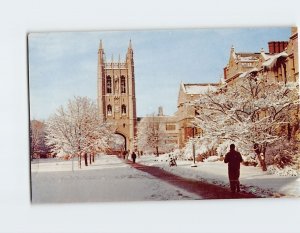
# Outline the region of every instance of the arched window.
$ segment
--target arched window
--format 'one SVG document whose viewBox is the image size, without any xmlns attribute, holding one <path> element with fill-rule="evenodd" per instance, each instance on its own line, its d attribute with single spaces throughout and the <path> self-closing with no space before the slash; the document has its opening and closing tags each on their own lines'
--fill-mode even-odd
<svg viewBox="0 0 300 233">
<path fill-rule="evenodd" d="M 121 93 L 126 93 L 126 84 L 125 77 L 123 76 L 121 76 Z"/>
<path fill-rule="evenodd" d="M 122 114 L 126 114 L 126 106 L 123 104 L 121 107 L 121 112 Z"/>
<path fill-rule="evenodd" d="M 112 107 L 113 106 L 109 105 L 107 107 L 107 115 L 112 115 Z"/>
<path fill-rule="evenodd" d="M 106 79 L 106 89 L 107 93 L 112 93 L 112 80 L 110 76 L 107 76 Z"/>
</svg>

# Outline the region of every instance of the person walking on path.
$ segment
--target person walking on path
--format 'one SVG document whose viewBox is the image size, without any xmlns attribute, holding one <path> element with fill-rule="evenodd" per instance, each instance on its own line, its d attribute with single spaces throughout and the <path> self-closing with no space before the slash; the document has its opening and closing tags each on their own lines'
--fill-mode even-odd
<svg viewBox="0 0 300 233">
<path fill-rule="evenodd" d="M 240 184 L 239 180 L 240 172 L 240 163 L 244 161 L 243 160 L 241 154 L 237 151 L 235 149 L 235 145 L 233 144 L 230 145 L 230 150 L 225 156 L 224 162 L 227 163 L 228 163 L 228 172 L 230 184 L 231 193 L 240 192 Z"/>
<path fill-rule="evenodd" d="M 122 153 L 122 157 L 125 161 L 127 152 L 125 149 Z"/>
<path fill-rule="evenodd" d="M 134 151 L 133 151 L 131 155 L 131 156 L 133 163 L 135 163 L 136 157 L 136 155 Z"/>
</svg>

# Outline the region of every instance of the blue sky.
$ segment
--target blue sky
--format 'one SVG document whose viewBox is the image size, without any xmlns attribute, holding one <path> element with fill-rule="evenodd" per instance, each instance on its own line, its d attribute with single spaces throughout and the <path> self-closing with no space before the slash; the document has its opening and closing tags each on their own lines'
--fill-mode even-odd
<svg viewBox="0 0 300 233">
<path fill-rule="evenodd" d="M 134 51 L 136 86 L 137 115 L 142 116 L 156 112 L 159 106 L 163 106 L 165 114 L 172 115 L 176 110 L 179 87 L 180 82 L 189 83 L 197 83 L 218 82 L 228 61 L 230 49 L 233 44 L 237 52 L 259 52 L 262 47 L 268 52 L 268 41 L 281 40 L 288 40 L 290 35 L 290 27 L 282 27 L 280 28 L 261 28 L 205 29 L 158 30 L 136 31 L 63 32 L 35 33 L 29 34 L 29 82 L 31 119 L 45 120 L 61 105 L 65 105 L 69 99 L 75 96 L 87 96 L 96 101 L 97 91 L 97 55 L 100 39 L 102 39 L 107 61 L 111 59 L 112 53 L 115 61 L 119 55 L 124 61 L 130 38 Z"/>
</svg>

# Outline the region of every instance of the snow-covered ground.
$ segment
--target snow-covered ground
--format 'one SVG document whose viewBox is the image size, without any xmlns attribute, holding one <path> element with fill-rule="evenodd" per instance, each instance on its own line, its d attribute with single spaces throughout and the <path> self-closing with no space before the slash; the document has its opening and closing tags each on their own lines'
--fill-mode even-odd
<svg viewBox="0 0 300 233">
<path fill-rule="evenodd" d="M 253 193 L 263 197 L 300 197 L 300 176 L 294 176 L 290 177 L 284 176 L 272 175 L 267 172 L 263 172 L 259 167 L 242 166 L 241 167 L 241 177 L 240 175 L 241 190 Z M 170 167 L 168 164 L 168 156 L 161 156 L 157 157 L 148 155 L 149 156 L 142 156 L 136 160 L 140 163 L 151 166 L 156 166 L 179 176 L 203 181 L 228 187 L 229 189 L 229 184 L 227 172 L 227 164 L 221 161 L 213 162 L 198 162 L 196 167 L 191 167 L 193 161 L 183 161 L 177 160 L 177 167 Z"/>
<path fill-rule="evenodd" d="M 82 164 L 81 170 L 77 166 L 77 160 L 74 161 L 74 171 L 72 171 L 72 161 L 66 161 L 55 159 L 46 159 L 34 160 L 31 167 L 32 175 L 31 174 L 32 186 L 32 203 L 39 203 L 78 202 L 120 201 L 132 201 L 155 200 L 174 200 L 201 199 L 201 197 L 160 180 L 146 173 L 140 171 L 127 164 L 122 160 L 114 156 L 103 155 L 96 159 L 94 164 L 86 167 Z"/>
</svg>

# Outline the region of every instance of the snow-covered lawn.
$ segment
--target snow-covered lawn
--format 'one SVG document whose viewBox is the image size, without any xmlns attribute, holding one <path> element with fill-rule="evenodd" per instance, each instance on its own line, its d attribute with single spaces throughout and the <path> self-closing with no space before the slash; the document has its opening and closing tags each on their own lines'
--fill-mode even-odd
<svg viewBox="0 0 300 233">
<path fill-rule="evenodd" d="M 86 167 L 82 164 L 82 169 L 78 169 L 76 159 L 74 162 L 74 171 L 72 171 L 72 161 L 66 161 L 55 159 L 46 159 L 34 160 L 32 163 L 32 203 L 79 202 L 119 201 L 167 200 L 201 199 L 201 197 L 169 184 L 154 177 L 146 173 L 140 171 L 127 164 L 122 160 L 114 156 L 103 155 L 96 159 L 93 165 Z"/>
<path fill-rule="evenodd" d="M 283 196 L 288 197 L 300 197 L 300 176 L 294 176 L 290 177 L 284 176 L 272 175 L 262 171 L 260 167 L 251 167 L 241 165 L 241 172 L 240 181 L 242 190 L 256 194 L 263 197 L 279 197 Z M 140 163 L 151 166 L 157 166 L 176 175 L 197 180 L 205 181 L 223 186 L 229 187 L 229 183 L 227 173 L 227 164 L 221 161 L 213 162 L 198 162 L 196 167 L 191 167 L 193 161 L 183 161 L 177 160 L 177 167 L 170 167 L 167 162 L 168 158 L 167 156 L 163 156 L 157 157 L 148 155 L 150 156 L 142 156 L 136 160 Z"/>
</svg>

